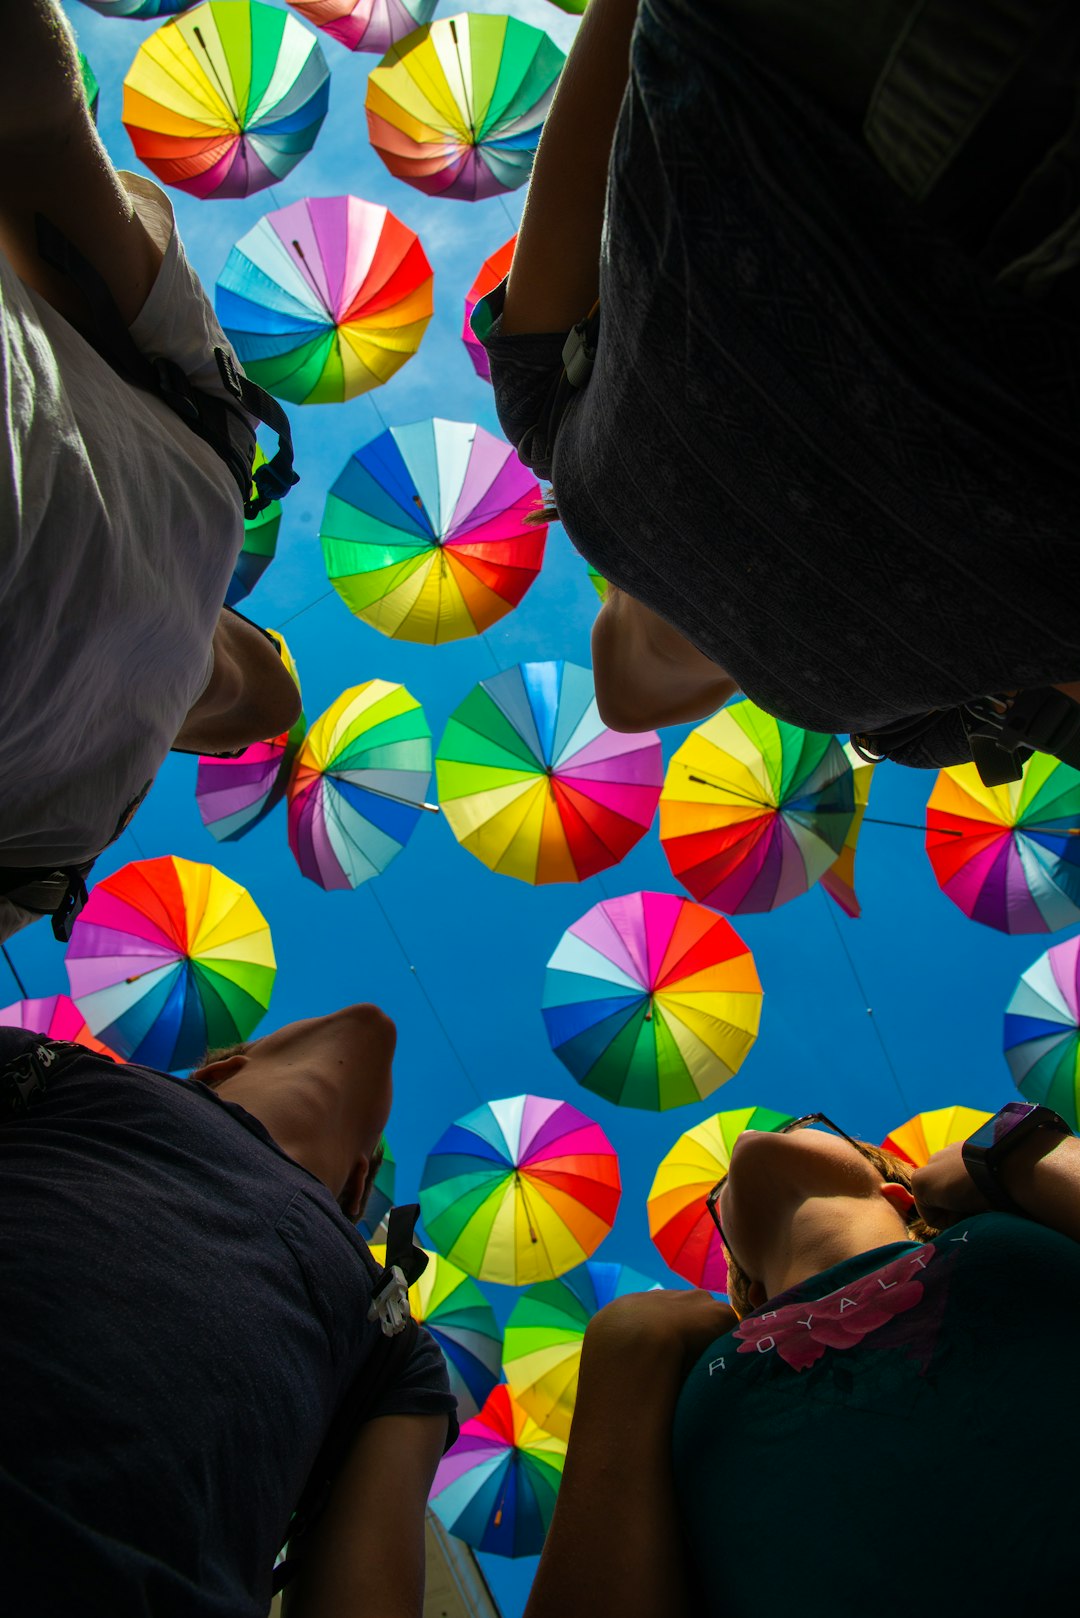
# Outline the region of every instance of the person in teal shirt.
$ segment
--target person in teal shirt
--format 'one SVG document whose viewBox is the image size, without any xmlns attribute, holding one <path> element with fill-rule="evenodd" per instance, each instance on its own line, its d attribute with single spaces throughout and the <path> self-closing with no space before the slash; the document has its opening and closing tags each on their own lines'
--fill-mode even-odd
<svg viewBox="0 0 1080 1618">
<path fill-rule="evenodd" d="M 578 1396 L 563 1485 L 525 1618 L 686 1618 L 701 1611 L 716 1618 L 860 1618 L 922 1611 L 958 1618 L 1052 1613 L 1075 1601 L 1071 1555 L 1080 1419 L 1074 1388 L 1080 1325 L 1080 1139 L 1040 1129 L 1002 1161 L 1000 1182 L 1021 1213 L 995 1212 L 969 1174 L 957 1144 L 919 1169 L 830 1129 L 810 1127 L 783 1134 L 743 1132 L 715 1203 L 730 1260 L 732 1308 L 701 1292 L 657 1292 L 623 1299 L 597 1314 L 585 1334 Z"/>
</svg>

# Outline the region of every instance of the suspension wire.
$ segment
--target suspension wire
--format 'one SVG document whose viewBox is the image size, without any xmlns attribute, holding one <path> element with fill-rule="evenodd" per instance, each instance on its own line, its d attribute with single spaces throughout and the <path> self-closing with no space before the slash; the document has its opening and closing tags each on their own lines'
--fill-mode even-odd
<svg viewBox="0 0 1080 1618">
<path fill-rule="evenodd" d="M 418 970 L 411 960 L 405 945 L 373 885 L 369 882 L 366 887 L 392 936 L 443 1037 L 466 1081 L 479 1103 L 484 1101 L 457 1047 L 436 1007 Z"/>
<path fill-rule="evenodd" d="M 516 235 L 519 228 L 519 224 L 514 218 L 505 199 L 505 195 L 501 191 L 498 195 L 498 199 L 509 222 L 512 228 L 512 232 Z"/>
<path fill-rule="evenodd" d="M 489 640 L 486 631 L 481 631 L 479 637 L 483 642 L 494 664 L 496 673 L 503 672 L 503 665 L 497 655 Z"/>
<path fill-rule="evenodd" d="M 369 389 L 366 393 L 366 398 L 371 405 L 379 422 L 384 430 L 389 430 L 389 426 L 386 419 L 377 403 L 375 399 L 373 390 Z"/>
<path fill-rule="evenodd" d="M 828 912 L 832 925 L 866 1011 L 869 1017 L 884 1060 L 903 1104 L 909 1111 L 911 1105 L 906 1095 L 898 1073 L 887 1047 L 879 1024 L 875 1016 L 864 985 L 835 915 L 833 903 L 822 888 L 818 889 L 822 903 Z"/>
<path fill-rule="evenodd" d="M 26 987 L 8 951 L 6 945 L 0 944 L 4 959 L 18 987 L 22 999 L 30 998 Z"/>
<path fill-rule="evenodd" d="M 333 586 L 308 603 L 277 623 L 274 628 L 279 631 L 300 616 L 304 614 L 320 603 L 336 593 Z"/>
</svg>

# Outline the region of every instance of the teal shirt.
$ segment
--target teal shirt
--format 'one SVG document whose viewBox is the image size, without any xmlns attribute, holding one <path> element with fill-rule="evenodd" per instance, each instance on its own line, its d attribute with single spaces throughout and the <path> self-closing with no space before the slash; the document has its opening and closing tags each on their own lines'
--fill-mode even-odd
<svg viewBox="0 0 1080 1618">
<path fill-rule="evenodd" d="M 1080 1492 L 1080 1243 L 1009 1214 L 987 1214 L 964 1221 L 928 1244 L 893 1243 L 833 1267 L 777 1298 L 713 1344 L 692 1369 L 677 1406 L 673 1437 L 675 1483 L 688 1550 L 701 1590 L 701 1610 L 718 1618 L 891 1618 L 891 1614 L 991 1618 L 1076 1610 L 1077 1575 L 1074 1561 Z"/>
</svg>

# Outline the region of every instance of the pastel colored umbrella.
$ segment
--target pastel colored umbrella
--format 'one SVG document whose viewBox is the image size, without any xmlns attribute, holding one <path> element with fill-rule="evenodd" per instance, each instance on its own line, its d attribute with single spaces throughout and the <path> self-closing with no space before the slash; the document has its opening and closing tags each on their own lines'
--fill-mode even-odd
<svg viewBox="0 0 1080 1618">
<path fill-rule="evenodd" d="M 626 1265 L 591 1260 L 556 1280 L 539 1283 L 525 1290 L 512 1309 L 504 1333 L 503 1364 L 511 1395 L 526 1413 L 551 1433 L 568 1440 L 576 1397 L 582 1342 L 587 1325 L 596 1312 L 617 1298 L 656 1289 L 660 1285 Z"/>
<path fill-rule="evenodd" d="M 373 1183 L 363 1215 L 357 1222 L 357 1227 L 367 1240 L 373 1240 L 394 1205 L 396 1174 L 396 1161 L 384 1136 L 382 1140 L 383 1158 Z"/>
<path fill-rule="evenodd" d="M 403 686 L 372 679 L 345 691 L 311 727 L 297 758 L 289 785 L 289 844 L 303 874 L 326 889 L 353 889 L 383 871 L 408 840 L 424 808 L 431 770 L 431 734 L 420 705 Z"/>
<path fill-rule="evenodd" d="M 293 16 L 261 0 L 209 0 L 169 21 L 143 41 L 124 81 L 123 118 L 136 154 L 162 182 L 200 198 L 239 199 L 283 180 L 313 145 L 328 108 L 329 71 L 316 37 Z"/>
<path fill-rule="evenodd" d="M 477 425 L 435 419 L 385 431 L 355 453 L 329 492 L 320 534 L 328 576 L 345 604 L 360 619 L 389 637 L 432 645 L 481 633 L 516 607 L 540 571 L 548 528 L 524 520 L 541 504 L 540 487 L 509 445 Z"/>
<path fill-rule="evenodd" d="M 1051 1107 L 1063 1116 L 1074 1130 L 1080 1129 L 1080 935 L 1049 948 L 1023 974 L 1007 1006 L 1004 1022 L 1004 1050 L 1015 1084 L 1027 1100 Z"/>
<path fill-rule="evenodd" d="M 130 863 L 96 884 L 75 924 L 65 958 L 72 994 L 92 1031 L 127 1059 L 171 1072 L 200 1063 L 208 1048 L 220 1048 L 247 1039 L 267 1009 L 277 968 L 268 924 L 247 891 L 215 868 L 170 856 Z"/>
<path fill-rule="evenodd" d="M 100 86 L 92 67 L 85 55 L 79 50 L 78 56 L 81 78 L 88 107 L 92 119 L 96 125 L 97 120 L 100 92 Z"/>
<path fill-rule="evenodd" d="M 115 1060 L 119 1060 L 116 1052 L 93 1035 L 81 1011 L 66 994 L 58 994 L 50 997 L 24 999 L 0 1009 L 0 1025 L 25 1029 L 51 1039 L 85 1046 L 88 1050 Z"/>
<path fill-rule="evenodd" d="M 103 15 L 113 17 L 125 17 L 135 19 L 147 19 L 174 14 L 190 8 L 197 0 L 82 0 L 83 4 Z"/>
<path fill-rule="evenodd" d="M 516 233 L 484 262 L 466 296 L 464 310 L 462 338 L 477 375 L 483 380 L 490 381 L 490 367 L 486 351 L 473 332 L 471 325 L 472 313 L 479 300 L 501 283 L 509 272 L 517 237 Z"/>
<path fill-rule="evenodd" d="M 726 708 L 696 728 L 671 758 L 660 802 L 660 838 L 674 875 L 698 900 L 732 914 L 767 911 L 803 894 L 837 860 L 854 819 L 856 804 L 851 764 L 836 736 L 806 731 L 773 718 L 747 700 Z"/>
<path fill-rule="evenodd" d="M 990 1113 L 962 1106 L 954 1105 L 917 1114 L 889 1133 L 881 1144 L 883 1148 L 917 1167 L 924 1165 L 933 1154 L 949 1145 L 964 1140 L 991 1117 Z"/>
<path fill-rule="evenodd" d="M 492 870 L 533 884 L 580 881 L 619 862 L 651 825 L 662 782 L 662 749 L 655 731 L 628 736 L 608 730 L 599 718 L 590 670 L 561 661 L 522 664 L 480 682 L 450 716 L 437 752 L 436 766 L 440 803 L 457 841 Z"/>
<path fill-rule="evenodd" d="M 216 288 L 217 313 L 250 379 L 285 400 L 300 403 L 342 402 L 387 382 L 416 351 L 432 314 L 432 270 L 418 237 L 385 208 L 352 196 L 302 200 L 266 214 L 231 250 Z"/>
<path fill-rule="evenodd" d="M 430 1505 L 449 1532 L 477 1550 L 512 1558 L 540 1553 L 553 1511 L 566 1455 L 566 1441 L 544 1431 L 516 1403 L 504 1383 L 495 1387 L 478 1415 L 463 1425 L 459 1438 L 440 1463 L 430 1495 Z"/>
<path fill-rule="evenodd" d="M 541 130 L 565 56 L 545 33 L 511 17 L 465 13 L 427 24 L 393 46 L 369 75 L 366 102 L 370 142 L 391 173 L 429 195 L 478 200 L 515 189 L 528 181 Z"/>
<path fill-rule="evenodd" d="M 426 1162 L 419 1192 L 423 1219 L 432 1245 L 476 1278 L 520 1286 L 559 1275 L 590 1257 L 612 1226 L 622 1190 L 616 1153 L 601 1127 L 568 1103 L 530 1094 L 488 1102 L 455 1122 L 437 1142 Z"/>
<path fill-rule="evenodd" d="M 1038 752 L 1025 763 L 1021 780 L 993 788 L 984 786 L 973 763 L 941 770 L 928 802 L 926 846 L 939 887 L 969 918 L 1007 933 L 1053 932 L 1080 921 L 1080 771 Z"/>
<path fill-rule="evenodd" d="M 320 28 L 349 49 L 385 53 L 394 43 L 432 18 L 438 0 L 288 0 L 288 4 L 309 22 Z"/>
<path fill-rule="evenodd" d="M 696 1287 L 727 1294 L 727 1267 L 720 1238 L 706 1205 L 707 1195 L 728 1170 L 734 1144 L 744 1129 L 775 1130 L 790 1122 L 792 1115 L 761 1107 L 748 1107 L 719 1113 L 681 1135 L 659 1165 L 647 1199 L 649 1230 L 654 1244 L 670 1268 Z"/>
<path fill-rule="evenodd" d="M 244 540 L 241 552 L 237 559 L 226 595 L 226 605 L 234 605 L 248 595 L 259 581 L 275 557 L 282 512 L 280 501 L 270 501 L 257 516 L 244 522 Z M 268 461 L 261 447 L 257 446 L 253 466 L 253 473 Z"/>
<path fill-rule="evenodd" d="M 285 795 L 293 763 L 305 735 L 306 719 L 302 712 L 290 730 L 264 742 L 252 744 L 234 757 L 205 755 L 199 757 L 195 791 L 196 803 L 204 825 L 218 843 L 236 841 L 264 819 Z M 282 635 L 269 631 L 281 649 L 282 657 L 299 689 L 299 679 L 295 663 Z"/>
<path fill-rule="evenodd" d="M 760 1023 L 762 990 L 752 955 L 728 921 L 703 906 L 670 894 L 643 892 L 599 902 L 565 933 L 547 965 L 542 1000 L 543 1016 L 553 1050 L 579 1083 L 614 1103 L 658 1110 L 699 1101 L 734 1076 L 754 1043 Z"/>
<path fill-rule="evenodd" d="M 499 1381 L 502 1340 L 493 1309 L 474 1280 L 446 1258 L 430 1252 L 428 1268 L 408 1292 L 412 1316 L 430 1332 L 442 1352 L 447 1366 L 451 1390 L 457 1400 L 458 1421 L 463 1423 L 475 1417 Z M 385 1262 L 385 1246 L 373 1246 L 371 1250 L 379 1263 Z"/>
<path fill-rule="evenodd" d="M 861 906 L 855 891 L 855 859 L 859 834 L 867 806 L 876 764 L 863 761 L 848 743 L 843 748 L 852 768 L 855 808 L 839 856 L 820 878 L 821 887 L 849 917 L 856 918 L 861 915 Z"/>
</svg>

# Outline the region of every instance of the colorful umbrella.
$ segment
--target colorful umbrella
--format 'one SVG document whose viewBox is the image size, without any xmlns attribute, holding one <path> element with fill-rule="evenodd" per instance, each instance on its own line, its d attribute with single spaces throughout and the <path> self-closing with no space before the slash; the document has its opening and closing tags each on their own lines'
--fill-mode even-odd
<svg viewBox="0 0 1080 1618">
<path fill-rule="evenodd" d="M 416 352 L 432 314 L 432 270 L 417 236 L 385 208 L 350 196 L 302 200 L 265 215 L 231 250 L 216 289 L 217 313 L 250 379 L 280 397 L 296 403 L 343 402 L 384 383 Z"/>
<path fill-rule="evenodd" d="M 253 744 L 234 757 L 204 755 L 199 758 L 195 791 L 196 801 L 203 823 L 218 842 L 236 841 L 264 818 L 284 797 L 295 756 L 304 738 L 307 720 L 302 712 L 290 730 L 264 742 Z M 282 635 L 269 631 L 281 649 L 282 657 L 299 689 L 299 679 L 295 663 Z"/>
<path fill-rule="evenodd" d="M 1004 1047 L 1014 1082 L 1026 1099 L 1051 1107 L 1062 1115 L 1074 1130 L 1080 1129 L 1080 937 L 1074 937 L 1050 948 L 1022 975 L 1005 1012 Z"/>
<path fill-rule="evenodd" d="M 774 1130 L 791 1121 L 790 1115 L 757 1106 L 719 1113 L 681 1135 L 659 1165 L 647 1201 L 650 1236 L 669 1268 L 692 1284 L 714 1292 L 727 1293 L 727 1268 L 719 1235 L 706 1206 L 707 1195 L 729 1169 L 732 1146 L 744 1129 Z"/>
<path fill-rule="evenodd" d="M 85 55 L 79 50 L 78 55 L 81 78 L 90 115 L 96 125 L 97 120 L 100 92 L 99 83 L 89 62 Z"/>
<path fill-rule="evenodd" d="M 837 860 L 855 816 L 853 769 L 836 737 L 804 730 L 772 718 L 747 700 L 721 711 L 695 729 L 671 759 L 661 798 L 659 834 L 673 874 L 698 900 L 732 914 L 767 911 L 804 893 Z"/>
<path fill-rule="evenodd" d="M 917 1167 L 925 1164 L 931 1155 L 949 1145 L 965 1139 L 993 1115 L 989 1113 L 962 1106 L 954 1105 L 918 1114 L 890 1132 L 881 1143 L 883 1149 L 888 1151 Z"/>
<path fill-rule="evenodd" d="M 327 889 L 354 889 L 386 868 L 411 835 L 423 809 L 431 771 L 431 734 L 421 707 L 403 686 L 371 679 L 344 692 L 312 726 L 298 756 L 289 786 L 289 842 L 303 875 Z"/>
<path fill-rule="evenodd" d="M 247 1039 L 267 1008 L 277 967 L 268 925 L 247 891 L 211 866 L 168 856 L 129 864 L 96 884 L 74 926 L 65 959 L 72 992 L 92 1031 L 127 1059 L 169 1071 L 197 1065 L 208 1050 Z"/>
<path fill-rule="evenodd" d="M 485 381 L 490 381 L 490 367 L 486 351 L 474 334 L 471 327 L 472 313 L 479 300 L 501 283 L 509 271 L 517 238 L 515 234 L 484 262 L 466 296 L 465 302 L 462 338 L 477 375 Z"/>
<path fill-rule="evenodd" d="M 500 1379 L 501 1337 L 493 1309 L 475 1282 L 450 1261 L 431 1252 L 427 1269 L 408 1292 L 412 1316 L 432 1334 L 446 1361 L 451 1390 L 457 1400 L 458 1421 L 463 1423 L 475 1417 Z M 372 1246 L 372 1252 L 380 1264 L 385 1263 L 385 1246 Z"/>
<path fill-rule="evenodd" d="M 282 509 L 279 501 L 270 501 L 257 516 L 244 522 L 244 540 L 242 549 L 237 559 L 226 596 L 226 605 L 234 605 L 248 595 L 259 581 L 275 557 L 278 536 L 281 523 Z M 267 457 L 257 445 L 253 465 L 253 474 L 267 462 Z M 257 490 L 253 481 L 253 494 Z"/>
<path fill-rule="evenodd" d="M 561 1274 L 590 1256 L 613 1225 L 621 1190 L 617 1156 L 601 1127 L 567 1103 L 529 1094 L 486 1103 L 453 1124 L 441 1137 L 426 1161 L 420 1192 L 423 1219 L 433 1245 L 476 1278 L 522 1286 Z"/>
<path fill-rule="evenodd" d="M 459 1438 L 440 1464 L 432 1487 L 431 1506 L 450 1533 L 478 1550 L 509 1557 L 539 1554 L 549 1525 L 565 1461 L 567 1443 L 540 1428 L 515 1402 L 504 1384 L 495 1387 L 478 1416 L 464 1424 Z"/>
<path fill-rule="evenodd" d="M 503 1348 L 503 1364 L 511 1395 L 528 1415 L 550 1432 L 567 1440 L 576 1398 L 580 1357 L 584 1332 L 592 1315 L 618 1297 L 657 1289 L 659 1284 L 625 1265 L 590 1260 L 561 1278 L 530 1286 L 515 1303 L 506 1326 Z"/>
<path fill-rule="evenodd" d="M 512 190 L 528 181 L 540 133 L 565 57 L 545 33 L 511 17 L 465 13 L 421 27 L 393 47 L 369 76 L 366 100 L 369 139 L 391 173 L 427 194 L 476 200 Z"/>
<path fill-rule="evenodd" d="M 984 786 L 973 763 L 949 768 L 939 774 L 927 806 L 927 849 L 939 887 L 970 918 L 1007 933 L 1053 932 L 1080 921 L 1080 771 L 1038 752 L 1025 763 L 1021 780 L 993 788 Z"/>
<path fill-rule="evenodd" d="M 587 571 L 589 580 L 601 602 L 606 601 L 609 584 L 607 580 L 591 564 L 587 564 Z"/>
<path fill-rule="evenodd" d="M 763 993 L 751 953 L 728 922 L 706 908 L 674 895 L 646 892 L 599 902 L 565 933 L 547 965 L 542 1002 L 544 1020 L 553 1050 L 579 1083 L 614 1103 L 658 1110 L 696 1102 L 726 1082 L 738 1070 L 757 1036 Z"/>
<path fill-rule="evenodd" d="M 261 0 L 207 0 L 182 16 L 172 19 L 142 42 L 124 82 L 123 119 L 137 155 L 162 182 L 201 198 L 240 198 L 277 183 L 289 173 L 314 144 L 328 107 L 329 71 L 316 37 L 295 18 Z"/>
<path fill-rule="evenodd" d="M 541 504 L 540 487 L 509 445 L 476 425 L 436 419 L 386 430 L 355 453 L 329 493 L 320 534 L 328 574 L 342 600 L 357 617 L 390 637 L 433 645 L 483 632 L 516 606 L 541 570 L 547 526 L 526 524 L 525 518 Z"/>
<path fill-rule="evenodd" d="M 841 851 L 835 863 L 826 870 L 820 879 L 821 886 L 848 916 L 855 918 L 861 916 L 861 907 L 855 891 L 854 869 L 858 838 L 867 806 L 876 764 L 864 761 L 847 743 L 843 748 L 852 768 L 855 808 Z"/>
<path fill-rule="evenodd" d="M 437 0 L 287 0 L 288 4 L 308 21 L 323 30 L 349 49 L 385 53 L 392 45 L 419 26 L 429 22 L 436 8 Z"/>
<path fill-rule="evenodd" d="M 357 1222 L 357 1227 L 366 1240 L 374 1240 L 394 1204 L 396 1173 L 396 1163 L 385 1137 L 382 1137 L 383 1158 L 373 1183 L 363 1215 Z M 385 1242 L 385 1231 L 381 1239 Z"/>
<path fill-rule="evenodd" d="M 82 0 L 88 7 L 106 16 L 146 19 L 174 14 L 190 8 L 197 0 Z"/>
<path fill-rule="evenodd" d="M 493 870 L 535 884 L 581 880 L 617 863 L 646 832 L 653 818 L 662 779 L 662 749 L 655 731 L 629 736 L 606 730 L 597 711 L 591 672 L 572 663 L 524 663 L 479 683 L 451 716 L 437 752 L 436 766 L 441 806 L 458 842 Z"/>
<path fill-rule="evenodd" d="M 59 994 L 50 997 L 25 999 L 0 1009 L 0 1025 L 25 1029 L 54 1040 L 79 1044 L 96 1053 L 119 1061 L 116 1052 L 93 1035 L 81 1011 L 67 995 Z"/>
</svg>

